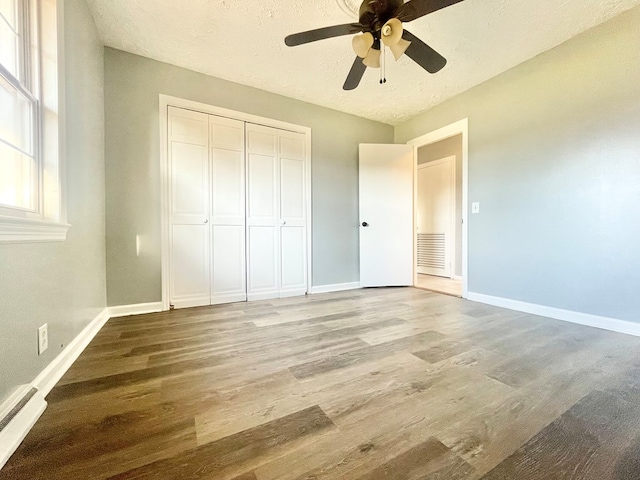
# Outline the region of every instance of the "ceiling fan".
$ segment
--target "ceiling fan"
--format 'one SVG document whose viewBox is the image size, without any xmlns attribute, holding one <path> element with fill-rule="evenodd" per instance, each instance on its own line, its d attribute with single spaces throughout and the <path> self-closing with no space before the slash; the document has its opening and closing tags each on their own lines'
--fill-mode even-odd
<svg viewBox="0 0 640 480">
<path fill-rule="evenodd" d="M 358 86 L 367 68 L 381 68 L 381 47 L 388 46 L 397 61 L 404 53 L 430 73 L 436 73 L 446 65 L 446 59 L 403 27 L 403 22 L 409 22 L 464 0 L 410 0 L 406 3 L 402 0 L 364 0 L 359 9 L 359 22 L 332 26 L 294 34 L 287 36 L 284 43 L 288 46 L 295 46 L 329 38 L 360 33 L 352 39 L 354 50 L 357 56 L 343 86 L 344 90 L 353 90 Z"/>
</svg>

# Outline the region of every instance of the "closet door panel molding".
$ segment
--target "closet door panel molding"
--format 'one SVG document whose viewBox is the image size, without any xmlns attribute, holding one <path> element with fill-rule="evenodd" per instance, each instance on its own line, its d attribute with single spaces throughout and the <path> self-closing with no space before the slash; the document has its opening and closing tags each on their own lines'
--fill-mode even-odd
<svg viewBox="0 0 640 480">
<path fill-rule="evenodd" d="M 211 280 L 210 284 L 211 304 L 217 304 L 243 301 L 247 300 L 246 291 L 245 189 L 245 135 L 244 122 L 216 116 L 209 116 L 209 131 L 212 198 L 211 209 Z"/>
<path fill-rule="evenodd" d="M 279 170 L 277 148 L 278 134 L 276 129 L 247 123 L 246 127 L 247 143 L 247 231 L 248 251 L 247 264 L 248 280 L 247 291 L 249 300 L 258 300 L 278 297 L 280 281 L 279 269 L 280 263 L 279 246 L 280 242 L 278 226 L 279 222 L 278 192 L 279 188 Z"/>
<path fill-rule="evenodd" d="M 305 136 L 298 133 L 279 131 L 280 200 L 281 276 L 280 297 L 288 296 L 305 295 L 307 288 L 307 243 L 306 202 L 307 196 L 305 180 L 306 170 Z"/>
<path fill-rule="evenodd" d="M 219 304 L 246 301 L 247 297 L 246 293 L 245 240 L 245 226 L 229 226 L 213 225 L 212 230 L 212 259 L 213 269 L 211 283 L 211 304 Z"/>
<path fill-rule="evenodd" d="M 176 108 L 170 108 L 168 112 L 169 192 L 170 207 L 169 214 L 171 245 L 170 260 L 170 302 L 177 307 L 189 307 L 210 304 L 209 284 L 210 266 L 209 200 L 210 196 L 208 145 L 208 115 Z"/>
<path fill-rule="evenodd" d="M 209 287 L 209 258 L 210 244 L 208 228 L 200 225 L 173 225 L 172 234 L 172 281 L 171 285 L 172 303 L 176 308 L 186 308 L 210 304 Z"/>
</svg>

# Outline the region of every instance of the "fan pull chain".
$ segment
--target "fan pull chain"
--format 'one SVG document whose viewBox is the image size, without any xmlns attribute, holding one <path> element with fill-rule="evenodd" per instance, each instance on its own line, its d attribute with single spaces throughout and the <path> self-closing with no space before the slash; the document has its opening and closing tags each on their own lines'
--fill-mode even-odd
<svg viewBox="0 0 640 480">
<path fill-rule="evenodd" d="M 381 47 L 382 53 L 381 51 L 381 56 L 380 83 L 381 85 L 387 82 L 386 77 L 386 48 L 383 44 Z"/>
</svg>

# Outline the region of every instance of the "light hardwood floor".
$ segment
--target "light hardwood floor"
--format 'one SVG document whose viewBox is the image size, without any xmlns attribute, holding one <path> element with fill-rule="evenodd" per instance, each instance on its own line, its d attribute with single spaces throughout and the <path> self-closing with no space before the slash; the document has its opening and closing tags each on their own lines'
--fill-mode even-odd
<svg viewBox="0 0 640 480">
<path fill-rule="evenodd" d="M 110 320 L 48 398 L 49 408 L 0 475 L 0 479 L 230 479 L 241 480 L 346 479 L 369 480 L 541 479 L 619 480 L 640 478 L 640 338 L 632 337 L 528 315 L 411 288 L 372 289 L 288 299 L 185 310 Z"/>
<path fill-rule="evenodd" d="M 462 297 L 462 281 L 448 278 L 434 276 L 430 275 L 418 274 L 416 287 L 419 288 L 455 296 Z"/>
</svg>

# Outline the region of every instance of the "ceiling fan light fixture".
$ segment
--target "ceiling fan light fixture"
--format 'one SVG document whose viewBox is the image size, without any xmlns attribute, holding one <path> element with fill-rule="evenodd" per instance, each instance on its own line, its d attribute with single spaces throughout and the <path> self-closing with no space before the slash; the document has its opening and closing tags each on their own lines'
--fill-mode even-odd
<svg viewBox="0 0 640 480">
<path fill-rule="evenodd" d="M 368 32 L 354 36 L 352 42 L 353 49 L 357 56 L 361 58 L 366 58 L 372 47 L 374 43 L 374 38 L 372 34 Z"/>
<path fill-rule="evenodd" d="M 402 22 L 396 18 L 392 18 L 382 27 L 381 32 L 381 40 L 386 46 L 391 47 L 397 44 L 402 40 L 403 30 Z"/>
<path fill-rule="evenodd" d="M 381 51 L 371 48 L 366 56 L 363 60 L 364 65 L 370 68 L 380 68 L 381 64 L 380 62 L 381 56 Z"/>
<path fill-rule="evenodd" d="M 344 11 L 357 12 L 358 21 L 314 29 L 288 35 L 284 39 L 286 45 L 292 47 L 331 38 L 357 34 L 357 37 L 352 39 L 352 46 L 357 55 L 343 86 L 343 90 L 352 90 L 358 86 L 367 68 L 381 68 L 380 84 L 386 83 L 385 72 L 386 60 L 382 53 L 384 48 L 389 47 L 396 60 L 406 54 L 413 61 L 426 71 L 433 74 L 441 70 L 448 62 L 443 56 L 403 27 L 403 23 L 411 22 L 422 17 L 464 1 L 465 0 L 335 0 Z"/>
<path fill-rule="evenodd" d="M 389 46 L 389 48 L 393 55 L 396 61 L 399 60 L 409 47 L 411 44 L 411 42 L 401 38 L 395 45 Z"/>
</svg>

